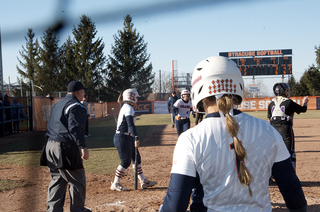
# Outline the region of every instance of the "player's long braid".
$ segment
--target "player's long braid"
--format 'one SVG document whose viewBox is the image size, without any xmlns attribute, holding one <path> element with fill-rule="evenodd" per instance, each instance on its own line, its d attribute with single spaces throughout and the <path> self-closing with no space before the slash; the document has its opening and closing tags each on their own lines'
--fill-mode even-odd
<svg viewBox="0 0 320 212">
<path fill-rule="evenodd" d="M 117 100 L 117 101 L 120 105 L 120 107 L 121 107 L 123 103 L 122 98 L 122 96 L 123 92 L 121 92 Z"/>
<path fill-rule="evenodd" d="M 239 126 L 234 117 L 229 114 L 230 110 L 233 109 L 234 106 L 237 100 L 233 95 L 225 95 L 218 99 L 218 100 L 217 104 L 222 113 L 226 115 L 226 125 L 229 132 L 233 138 L 234 142 L 235 153 L 237 158 L 240 162 L 239 172 L 238 175 L 240 183 L 245 186 L 248 186 L 250 196 L 252 196 L 252 191 L 250 187 L 251 179 L 252 181 L 252 176 L 251 174 L 245 165 L 244 160 L 246 156 L 246 151 L 241 142 L 237 137 Z"/>
</svg>

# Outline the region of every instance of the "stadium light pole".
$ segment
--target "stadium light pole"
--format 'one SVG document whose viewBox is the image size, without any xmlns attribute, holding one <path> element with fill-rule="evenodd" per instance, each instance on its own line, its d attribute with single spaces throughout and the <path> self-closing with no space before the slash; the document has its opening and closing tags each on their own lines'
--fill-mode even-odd
<svg viewBox="0 0 320 212">
<path fill-rule="evenodd" d="M 160 92 L 159 90 L 160 96 L 160 100 L 162 100 L 161 91 L 161 70 L 159 70 L 159 74 L 160 84 Z"/>
</svg>

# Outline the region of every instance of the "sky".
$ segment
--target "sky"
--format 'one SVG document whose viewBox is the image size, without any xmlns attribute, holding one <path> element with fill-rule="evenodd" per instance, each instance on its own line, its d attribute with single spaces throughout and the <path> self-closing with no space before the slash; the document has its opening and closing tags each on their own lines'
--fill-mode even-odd
<svg viewBox="0 0 320 212">
<path fill-rule="evenodd" d="M 7 83 L 17 82 L 18 73 L 16 67 L 18 63 L 17 57 L 21 58 L 19 53 L 26 44 L 25 38 L 28 28 L 32 28 L 39 41 L 45 30 L 60 20 L 64 20 L 65 25 L 58 35 L 62 46 L 68 36 L 72 36 L 72 27 L 78 25 L 81 15 L 88 15 L 96 25 L 97 33 L 96 37 L 102 38 L 105 44 L 104 52 L 106 56 L 111 55 L 111 47 L 114 42 L 114 35 L 123 28 L 124 17 L 130 13 L 134 27 L 144 38 L 153 68 L 154 74 L 159 75 L 160 69 L 162 74 L 172 74 L 172 60 L 177 61 L 177 69 L 179 74 L 192 73 L 195 66 L 207 57 L 219 55 L 220 52 L 292 49 L 292 71 L 295 79 L 299 80 L 305 70 L 316 61 L 315 46 L 320 46 L 320 27 L 318 26 L 320 18 L 320 1 L 314 0 L 212 0 L 121 0 L 114 1 L 110 0 L 52 0 L 48 1 L 38 0 L 0 0 L 0 19 L 3 80 Z M 277 82 L 282 82 L 281 76 L 261 76 L 256 78 L 255 83 L 262 83 L 266 93 L 273 95 L 272 86 Z M 244 78 L 245 86 L 253 84 L 253 78 L 248 76 Z M 287 74 L 284 80 L 288 80 Z"/>
</svg>

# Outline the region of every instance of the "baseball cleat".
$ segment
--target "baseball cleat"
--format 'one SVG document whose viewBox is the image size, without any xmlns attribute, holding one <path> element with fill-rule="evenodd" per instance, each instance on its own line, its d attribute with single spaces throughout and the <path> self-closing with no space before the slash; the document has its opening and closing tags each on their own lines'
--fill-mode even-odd
<svg viewBox="0 0 320 212">
<path fill-rule="evenodd" d="M 144 180 L 140 182 L 142 190 L 143 189 L 150 187 L 151 187 L 157 184 L 157 181 L 151 181 L 147 179 L 144 179 Z"/>
<path fill-rule="evenodd" d="M 127 191 L 128 190 L 125 186 L 124 188 L 120 182 L 113 182 L 111 186 L 111 190 L 116 191 Z"/>
</svg>

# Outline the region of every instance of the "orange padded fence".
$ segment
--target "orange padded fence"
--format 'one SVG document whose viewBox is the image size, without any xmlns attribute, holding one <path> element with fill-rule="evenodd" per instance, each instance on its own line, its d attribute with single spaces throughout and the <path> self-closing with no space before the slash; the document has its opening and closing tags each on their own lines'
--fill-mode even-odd
<svg viewBox="0 0 320 212">
<path fill-rule="evenodd" d="M 50 98 L 42 97 L 33 97 L 33 106 L 34 126 L 34 130 L 45 130 L 50 115 L 51 107 L 62 98 L 56 98 L 52 101 Z M 90 119 L 105 117 L 107 116 L 110 117 L 118 116 L 120 109 L 120 105 L 116 102 L 101 103 L 89 102 L 88 107 L 90 115 Z M 162 114 L 167 113 L 167 101 L 139 101 L 134 109 L 137 114 L 153 113 Z M 243 111 L 266 111 L 270 102 L 271 102 L 274 97 L 268 97 L 266 98 L 244 98 L 242 104 L 237 108 Z M 308 110 L 315 110 L 320 109 L 320 96 L 311 96 L 308 105 Z M 302 103 L 303 97 L 292 97 L 291 99 L 301 105 Z"/>
</svg>

